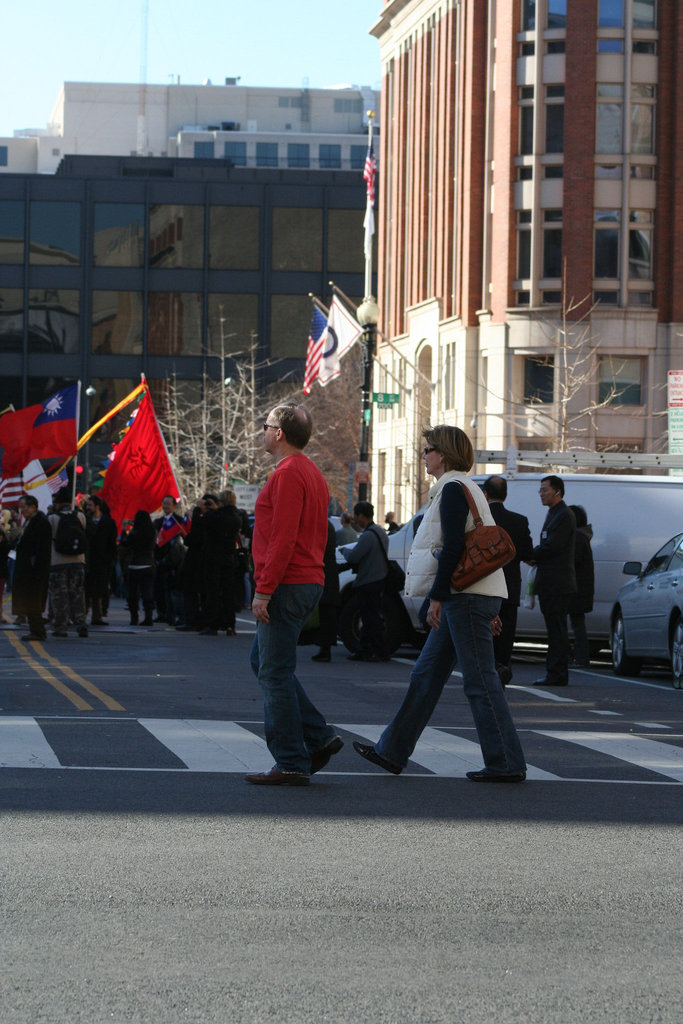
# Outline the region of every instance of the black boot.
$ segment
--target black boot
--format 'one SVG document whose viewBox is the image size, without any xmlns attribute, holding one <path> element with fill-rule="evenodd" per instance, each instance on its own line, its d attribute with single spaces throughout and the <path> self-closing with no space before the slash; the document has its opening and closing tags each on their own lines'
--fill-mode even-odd
<svg viewBox="0 0 683 1024">
<path fill-rule="evenodd" d="M 312 656 L 311 660 L 318 662 L 322 662 L 329 663 L 331 660 L 331 651 L 329 646 L 321 646 L 319 651 L 316 655 Z"/>
<path fill-rule="evenodd" d="M 143 626 L 154 626 L 153 609 L 153 603 L 145 603 L 144 606 L 145 613 L 145 617 L 142 623 Z"/>
</svg>

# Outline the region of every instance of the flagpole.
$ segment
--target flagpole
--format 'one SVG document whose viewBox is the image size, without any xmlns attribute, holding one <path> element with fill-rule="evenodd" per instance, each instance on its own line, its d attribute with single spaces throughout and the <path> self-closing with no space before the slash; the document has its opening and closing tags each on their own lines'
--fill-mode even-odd
<svg viewBox="0 0 683 1024">
<path fill-rule="evenodd" d="M 366 196 L 366 211 L 364 224 L 365 286 L 365 297 L 357 311 L 357 320 L 362 329 L 362 365 L 363 371 L 361 389 L 361 424 L 358 478 L 358 501 L 366 501 L 368 493 L 371 421 L 372 415 L 372 385 L 373 363 L 376 346 L 376 337 L 379 309 L 372 293 L 372 238 L 374 234 L 374 204 L 376 164 L 372 148 L 374 121 L 375 115 L 374 111 L 367 111 L 368 123 L 368 150 L 363 175 L 367 185 Z"/>
</svg>

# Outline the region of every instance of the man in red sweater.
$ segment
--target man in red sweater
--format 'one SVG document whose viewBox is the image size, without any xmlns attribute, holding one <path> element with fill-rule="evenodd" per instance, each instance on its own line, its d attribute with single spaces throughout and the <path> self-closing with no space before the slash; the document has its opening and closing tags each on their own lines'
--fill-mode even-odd
<svg viewBox="0 0 683 1024">
<path fill-rule="evenodd" d="M 343 742 L 308 698 L 295 674 L 297 642 L 302 627 L 321 598 L 324 578 L 323 557 L 327 536 L 329 492 L 322 474 L 303 452 L 312 432 L 311 416 L 302 406 L 280 405 L 270 412 L 264 424 L 264 448 L 276 459 L 276 468 L 256 500 L 252 550 L 256 590 L 251 606 L 258 625 L 251 653 L 251 664 L 264 694 L 265 738 L 276 764 L 267 772 L 247 774 L 247 782 L 263 785 L 309 785 L 310 776 L 325 766 L 332 755 L 342 749 Z"/>
</svg>

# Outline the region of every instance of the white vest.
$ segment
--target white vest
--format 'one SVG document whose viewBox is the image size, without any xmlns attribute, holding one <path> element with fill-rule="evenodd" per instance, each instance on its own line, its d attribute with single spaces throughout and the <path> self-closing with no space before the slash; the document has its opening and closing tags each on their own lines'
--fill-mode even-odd
<svg viewBox="0 0 683 1024">
<path fill-rule="evenodd" d="M 469 480 L 465 473 L 458 471 L 447 471 L 430 487 L 428 504 L 412 545 L 406 569 L 405 595 L 409 597 L 424 597 L 428 595 L 433 585 L 438 566 L 433 552 L 443 546 L 443 534 L 441 525 L 440 508 L 443 486 L 452 481 L 457 481 L 471 493 L 484 525 L 495 525 L 485 497 L 478 486 Z M 463 592 L 507 598 L 507 590 L 503 570 L 499 569 L 479 581 Z M 466 532 L 474 529 L 474 521 L 471 511 L 468 512 L 465 528 Z"/>
</svg>

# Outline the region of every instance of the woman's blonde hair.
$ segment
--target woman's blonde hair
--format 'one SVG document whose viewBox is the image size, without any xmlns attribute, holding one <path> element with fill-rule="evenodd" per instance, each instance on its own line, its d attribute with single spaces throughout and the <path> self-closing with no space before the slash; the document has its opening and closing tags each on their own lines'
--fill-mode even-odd
<svg viewBox="0 0 683 1024">
<path fill-rule="evenodd" d="M 460 428 L 443 424 L 426 428 L 421 432 L 428 446 L 435 448 L 443 455 L 447 470 L 455 470 L 469 473 L 474 463 L 474 454 L 472 445 L 468 437 Z"/>
</svg>

